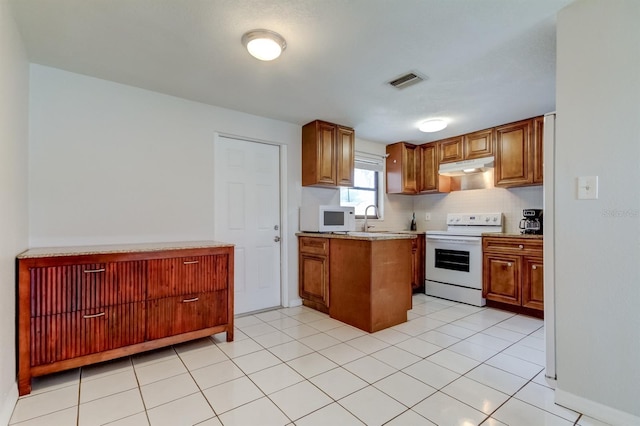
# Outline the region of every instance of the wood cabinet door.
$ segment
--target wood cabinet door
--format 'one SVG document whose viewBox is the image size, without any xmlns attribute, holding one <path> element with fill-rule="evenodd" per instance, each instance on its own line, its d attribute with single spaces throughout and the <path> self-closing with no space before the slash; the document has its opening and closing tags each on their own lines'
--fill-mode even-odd
<svg viewBox="0 0 640 426">
<path fill-rule="evenodd" d="M 531 184 L 533 180 L 533 171 L 530 165 L 532 124 L 532 120 L 526 120 L 496 128 L 496 152 L 495 185 L 505 187 L 525 185 Z"/>
<path fill-rule="evenodd" d="M 329 264 L 328 257 L 323 255 L 316 255 L 300 253 L 299 258 L 299 290 L 301 298 L 322 304 L 329 308 Z"/>
<path fill-rule="evenodd" d="M 419 161 L 418 174 L 419 179 L 418 184 L 418 192 L 438 192 L 438 186 L 439 177 L 438 172 L 438 144 L 430 143 L 419 146 L 419 153 L 418 157 Z"/>
<path fill-rule="evenodd" d="M 516 305 L 521 305 L 520 282 L 520 271 L 521 257 L 519 256 L 489 253 L 485 253 L 483 257 L 483 297 L 489 300 Z"/>
<path fill-rule="evenodd" d="M 446 139 L 439 142 L 439 163 L 446 163 L 460 161 L 464 159 L 463 137 L 461 136 L 452 138 Z"/>
<path fill-rule="evenodd" d="M 533 121 L 533 141 L 532 145 L 533 149 L 533 155 L 531 156 L 533 163 L 533 184 L 543 184 L 543 170 L 544 162 L 543 145 L 544 123 L 544 117 L 536 117 Z"/>
<path fill-rule="evenodd" d="M 302 127 L 302 182 L 303 186 L 315 185 L 326 186 L 336 186 L 336 170 L 337 164 L 335 160 L 336 138 L 336 125 L 326 122 L 317 120 Z"/>
<path fill-rule="evenodd" d="M 544 310 L 544 271 L 542 258 L 524 257 L 523 259 L 522 284 L 522 306 L 529 308 L 540 310 Z"/>
<path fill-rule="evenodd" d="M 386 160 L 386 192 L 390 194 L 417 194 L 417 165 L 417 146 L 403 142 L 399 142 L 393 144 L 387 145 L 386 150 L 388 156 Z"/>
<path fill-rule="evenodd" d="M 412 194 L 416 194 L 418 191 L 418 180 L 417 167 L 418 165 L 417 146 L 409 144 L 404 144 L 403 149 L 402 171 L 403 177 L 403 193 Z"/>
<path fill-rule="evenodd" d="M 412 282 L 411 284 L 413 293 L 420 292 L 424 292 L 425 278 L 425 257 L 426 255 L 425 250 L 426 234 L 419 234 L 416 239 L 412 239 Z"/>
<path fill-rule="evenodd" d="M 335 150 L 336 154 L 336 181 L 338 186 L 343 186 L 352 187 L 354 184 L 354 166 L 355 146 L 354 131 L 353 129 L 341 126 L 337 126 L 337 145 Z"/>
<path fill-rule="evenodd" d="M 495 133 L 493 128 L 464 135 L 464 141 L 463 145 L 464 149 L 464 159 L 472 159 L 488 157 L 494 155 L 494 145 Z"/>
</svg>

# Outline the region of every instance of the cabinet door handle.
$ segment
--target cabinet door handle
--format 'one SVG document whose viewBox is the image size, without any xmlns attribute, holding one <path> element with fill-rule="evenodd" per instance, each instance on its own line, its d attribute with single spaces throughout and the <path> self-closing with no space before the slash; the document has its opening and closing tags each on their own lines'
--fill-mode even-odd
<svg viewBox="0 0 640 426">
<path fill-rule="evenodd" d="M 197 264 L 200 262 L 196 260 L 194 261 L 184 261 L 183 264 L 186 265 L 193 264 Z"/>
<path fill-rule="evenodd" d="M 184 299 L 182 302 L 182 303 L 186 303 L 195 302 L 199 300 L 199 297 L 193 297 L 195 298 L 188 299 Z"/>
<path fill-rule="evenodd" d="M 532 267 L 533 270 L 536 270 L 537 268 L 536 264 L 535 266 L 534 264 Z"/>
<path fill-rule="evenodd" d="M 521 244 L 517 247 L 519 247 L 519 249 L 523 249 L 525 247 Z"/>
<path fill-rule="evenodd" d="M 105 272 L 106 269 L 105 268 L 102 268 L 98 269 L 88 270 L 84 270 L 84 273 L 96 273 Z"/>
<path fill-rule="evenodd" d="M 88 319 L 100 317 L 105 316 L 105 312 L 101 312 L 101 313 L 90 315 L 83 315 L 84 320 L 85 319 Z"/>
<path fill-rule="evenodd" d="M 512 265 L 511 261 L 510 263 L 509 261 L 507 264 L 508 267 L 511 267 Z"/>
</svg>

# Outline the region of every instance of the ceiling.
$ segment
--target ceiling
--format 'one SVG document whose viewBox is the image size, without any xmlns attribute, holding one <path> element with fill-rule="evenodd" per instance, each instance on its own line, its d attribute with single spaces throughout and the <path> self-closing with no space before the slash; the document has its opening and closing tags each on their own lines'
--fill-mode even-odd
<svg viewBox="0 0 640 426">
<path fill-rule="evenodd" d="M 352 127 L 359 138 L 384 143 L 400 141 L 427 142 L 542 114 L 555 109 L 555 13 L 573 0 L 173 0 L 10 0 L 32 62 L 218 106 L 302 125 L 317 118 Z M 240 43 L 244 31 L 263 27 L 280 33 L 289 44 L 281 57 L 273 62 L 260 62 L 249 55 Z M 424 82 L 399 90 L 385 83 L 411 70 L 427 77 Z M 419 122 L 437 116 L 451 122 L 446 130 L 426 135 L 416 129 Z"/>
</svg>

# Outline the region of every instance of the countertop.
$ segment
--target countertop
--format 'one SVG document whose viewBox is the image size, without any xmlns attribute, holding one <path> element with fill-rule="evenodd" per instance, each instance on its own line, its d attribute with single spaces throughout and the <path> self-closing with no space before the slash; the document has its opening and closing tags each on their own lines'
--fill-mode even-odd
<svg viewBox="0 0 640 426">
<path fill-rule="evenodd" d="M 491 237 L 514 238 L 523 238 L 528 239 L 543 240 L 543 235 L 530 234 L 508 233 L 483 233 L 482 236 L 485 237 Z"/>
<path fill-rule="evenodd" d="M 375 241 L 401 239 L 412 239 L 417 238 L 417 231 L 385 232 L 365 232 L 351 231 L 347 234 L 341 233 L 324 233 L 302 232 L 296 233 L 296 236 L 323 238 L 345 239 Z"/>
<path fill-rule="evenodd" d="M 25 251 L 17 256 L 18 259 L 65 256 L 72 255 L 86 255 L 101 254 L 124 253 L 147 252 L 167 250 L 173 250 L 203 248 L 228 247 L 233 247 L 233 244 L 213 241 L 187 241 L 185 242 L 172 242 L 150 243 L 126 244 L 83 246 L 33 248 Z"/>
</svg>

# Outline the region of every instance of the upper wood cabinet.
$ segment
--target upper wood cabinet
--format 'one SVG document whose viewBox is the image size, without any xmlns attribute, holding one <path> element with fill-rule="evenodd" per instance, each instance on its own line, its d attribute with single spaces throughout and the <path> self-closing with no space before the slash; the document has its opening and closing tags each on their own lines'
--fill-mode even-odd
<svg viewBox="0 0 640 426">
<path fill-rule="evenodd" d="M 464 135 L 463 140 L 464 159 L 472 159 L 488 157 L 494 155 L 494 150 L 495 130 L 492 128 Z"/>
<path fill-rule="evenodd" d="M 438 175 L 438 169 L 439 165 L 438 160 L 439 147 L 438 143 L 429 143 L 418 146 L 404 142 L 387 145 L 386 150 L 387 155 L 386 164 L 386 193 L 391 194 L 411 194 L 442 192 L 450 192 L 450 178 Z"/>
<path fill-rule="evenodd" d="M 491 156 L 494 154 L 494 147 L 495 133 L 493 128 L 491 128 L 464 135 L 446 139 L 439 141 L 439 163 L 447 163 Z"/>
<path fill-rule="evenodd" d="M 543 184 L 543 164 L 544 166 L 543 143 L 544 117 L 540 116 L 533 119 L 533 159 L 534 163 L 533 170 L 533 184 Z"/>
<path fill-rule="evenodd" d="M 354 158 L 355 146 L 354 129 L 322 121 L 316 120 L 305 125 L 302 129 L 302 186 L 323 186 L 327 187 L 344 186 L 353 186 L 354 180 Z"/>
<path fill-rule="evenodd" d="M 542 116 L 501 126 L 496 128 L 496 152 L 495 185 L 501 187 L 510 187 L 532 185 L 538 185 L 543 183 L 542 170 L 542 143 L 543 123 Z"/>
<path fill-rule="evenodd" d="M 439 165 L 438 159 L 439 143 L 429 143 L 418 146 L 419 155 L 418 174 L 418 193 L 450 192 L 450 178 L 439 175 L 438 171 Z"/>
<path fill-rule="evenodd" d="M 463 136 L 459 136 L 453 138 L 445 139 L 438 142 L 439 148 L 439 163 L 447 163 L 451 162 L 462 161 L 464 158 Z"/>
<path fill-rule="evenodd" d="M 418 194 L 417 170 L 419 166 L 418 163 L 417 146 L 404 142 L 400 142 L 386 146 L 386 152 L 388 156 L 386 159 L 386 192 L 390 194 Z"/>
</svg>

